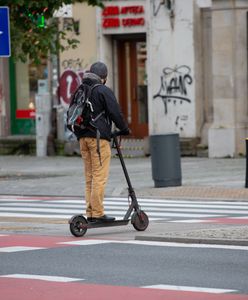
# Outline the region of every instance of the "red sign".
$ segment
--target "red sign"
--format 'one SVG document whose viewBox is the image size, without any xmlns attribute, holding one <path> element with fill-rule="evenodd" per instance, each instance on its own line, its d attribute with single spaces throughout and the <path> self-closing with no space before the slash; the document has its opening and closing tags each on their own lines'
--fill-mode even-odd
<svg viewBox="0 0 248 300">
<path fill-rule="evenodd" d="M 103 17 L 102 26 L 104 28 L 116 28 L 121 26 L 125 27 L 144 26 L 145 24 L 145 19 L 146 18 L 142 17 L 137 18 L 136 15 L 143 14 L 144 14 L 144 7 L 141 5 L 138 5 L 134 6 L 121 6 L 123 7 L 115 6 L 109 6 L 105 7 L 102 13 Z M 126 18 L 127 14 L 130 17 Z M 136 17 L 132 18 L 132 16 L 133 15 Z M 124 14 L 124 18 L 120 18 L 123 16 Z"/>
<path fill-rule="evenodd" d="M 105 7 L 102 13 L 103 16 L 115 15 L 119 15 L 119 7 L 117 6 L 107 6 L 109 7 Z"/>
<path fill-rule="evenodd" d="M 145 22 L 144 18 L 126 18 L 128 19 L 124 19 L 122 20 L 122 24 L 124 27 L 131 26 L 142 26 L 146 23 Z"/>
<path fill-rule="evenodd" d="M 107 18 L 103 19 L 103 23 L 102 26 L 105 28 L 120 27 L 120 19 L 118 18 Z"/>
<path fill-rule="evenodd" d="M 81 81 L 78 75 L 72 70 L 65 70 L 59 80 L 59 91 L 60 101 L 62 105 L 67 106 L 70 104 L 71 96 L 77 88 L 79 85 Z"/>
<path fill-rule="evenodd" d="M 16 118 L 19 119 L 34 119 L 35 117 L 35 110 L 16 110 Z"/>
<path fill-rule="evenodd" d="M 121 7 L 121 14 L 143 14 L 144 12 L 144 7 L 142 6 L 123 6 L 125 7 Z"/>
</svg>

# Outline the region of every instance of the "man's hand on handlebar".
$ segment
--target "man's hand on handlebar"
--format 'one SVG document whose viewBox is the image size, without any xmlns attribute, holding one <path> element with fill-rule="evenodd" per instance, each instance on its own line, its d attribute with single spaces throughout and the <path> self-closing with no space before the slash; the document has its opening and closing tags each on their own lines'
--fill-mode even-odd
<svg viewBox="0 0 248 300">
<path fill-rule="evenodd" d="M 129 135 L 130 133 L 130 132 L 129 128 L 127 128 L 123 130 L 115 130 L 115 131 L 111 133 L 111 138 L 116 137 L 122 135 Z"/>
</svg>

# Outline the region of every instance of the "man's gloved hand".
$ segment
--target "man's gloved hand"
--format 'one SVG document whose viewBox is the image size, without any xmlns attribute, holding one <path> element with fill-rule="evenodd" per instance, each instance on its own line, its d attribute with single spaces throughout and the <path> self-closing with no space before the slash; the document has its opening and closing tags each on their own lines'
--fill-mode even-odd
<svg viewBox="0 0 248 300">
<path fill-rule="evenodd" d="M 111 133 L 111 138 L 122 135 L 129 135 L 130 133 L 130 132 L 129 128 L 125 128 L 127 129 L 119 130 L 115 130 L 115 131 Z"/>
</svg>

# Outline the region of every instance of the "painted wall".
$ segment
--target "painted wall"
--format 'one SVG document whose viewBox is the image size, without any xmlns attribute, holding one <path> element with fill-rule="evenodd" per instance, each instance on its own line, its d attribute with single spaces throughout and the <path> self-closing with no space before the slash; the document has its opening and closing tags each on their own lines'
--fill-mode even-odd
<svg viewBox="0 0 248 300">
<path fill-rule="evenodd" d="M 212 52 L 213 62 L 213 118 L 213 123 L 209 131 L 209 156 L 212 157 L 238 156 L 240 154 L 245 154 L 245 139 L 247 135 L 248 121 L 247 88 L 247 15 L 248 6 L 247 1 L 227 1 L 213 0 L 212 5 L 212 40 L 213 48 Z"/>
<path fill-rule="evenodd" d="M 165 5 L 161 5 L 161 1 L 157 0 L 150 1 L 148 0 L 147 5 L 149 8 L 147 41 L 148 45 L 148 70 L 149 98 L 149 128 L 150 134 L 160 134 L 173 132 L 181 134 L 179 136 L 188 138 L 197 136 L 196 111 L 196 81 L 195 62 L 196 57 L 194 43 L 195 43 L 194 32 L 194 0 L 175 0 L 174 10 L 169 10 Z"/>
<path fill-rule="evenodd" d="M 60 56 L 60 72 L 59 76 L 60 80 L 59 84 L 60 92 L 60 102 L 66 107 L 68 104 L 71 94 L 80 83 L 82 78 L 83 74 L 97 58 L 97 52 L 96 45 L 97 41 L 96 34 L 97 33 L 96 26 L 96 8 L 83 4 L 78 3 L 74 5 L 73 4 L 72 15 L 75 21 L 79 21 L 79 33 L 77 36 L 75 33 L 69 32 L 70 37 L 78 39 L 80 43 L 76 49 L 70 49 L 61 53 Z M 66 18 L 62 22 L 61 26 L 66 23 Z"/>
<path fill-rule="evenodd" d="M 118 95 L 118 83 L 117 76 L 118 72 L 117 65 L 117 56 L 115 42 L 111 35 L 125 35 L 137 33 L 147 33 L 147 4 L 146 0 L 128 0 L 124 1 L 104 1 L 105 7 L 111 7 L 111 9 L 117 6 L 118 12 L 111 11 L 104 16 L 102 8 L 97 8 L 97 46 L 97 55 L 99 59 L 107 64 L 109 71 L 107 85 L 115 91 L 116 95 Z M 119 26 L 115 27 L 110 26 L 108 27 L 104 27 L 104 20 L 108 19 L 119 19 Z M 133 25 L 129 26 L 127 25 L 131 20 L 136 21 L 142 20 L 142 23 L 138 25 Z"/>
</svg>

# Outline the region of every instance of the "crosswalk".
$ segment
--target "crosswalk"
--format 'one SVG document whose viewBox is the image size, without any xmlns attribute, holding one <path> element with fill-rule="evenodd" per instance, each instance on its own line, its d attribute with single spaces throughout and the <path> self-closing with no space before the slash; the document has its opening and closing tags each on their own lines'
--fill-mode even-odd
<svg viewBox="0 0 248 300">
<path fill-rule="evenodd" d="M 248 224 L 248 202 L 209 201 L 201 201 L 165 199 L 147 199 L 143 198 L 138 200 L 142 210 L 144 210 L 149 217 L 149 221 L 185 222 L 185 223 L 216 222 L 226 219 L 230 221 Z M 55 219 L 68 219 L 73 215 L 85 212 L 85 204 L 83 199 L 72 197 L 42 197 L 20 196 L 0 196 L 0 217 L 48 218 Z M 118 219 L 122 219 L 128 208 L 129 202 L 127 198 L 119 197 L 107 197 L 105 200 L 105 213 L 111 216 L 114 216 Z"/>
</svg>

